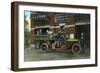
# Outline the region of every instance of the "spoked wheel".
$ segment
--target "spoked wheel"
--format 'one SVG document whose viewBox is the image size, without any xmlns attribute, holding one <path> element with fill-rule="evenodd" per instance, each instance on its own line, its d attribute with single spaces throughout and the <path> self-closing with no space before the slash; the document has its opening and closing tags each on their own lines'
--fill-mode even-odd
<svg viewBox="0 0 100 73">
<path fill-rule="evenodd" d="M 77 43 L 76 43 L 72 45 L 72 53 L 75 54 L 79 54 L 81 50 L 81 48 L 79 44 Z"/>
<path fill-rule="evenodd" d="M 47 43 L 43 43 L 41 46 L 41 51 L 44 52 L 48 52 L 48 44 Z"/>
</svg>

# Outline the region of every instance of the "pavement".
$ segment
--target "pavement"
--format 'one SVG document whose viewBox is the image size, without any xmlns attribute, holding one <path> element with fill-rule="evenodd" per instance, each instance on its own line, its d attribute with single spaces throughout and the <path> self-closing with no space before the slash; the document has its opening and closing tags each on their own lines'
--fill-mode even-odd
<svg viewBox="0 0 100 73">
<path fill-rule="evenodd" d="M 90 58 L 90 54 L 89 49 L 85 49 L 84 52 L 79 53 L 81 54 L 76 54 L 76 55 L 72 53 L 66 52 L 62 52 L 52 51 L 45 53 L 40 51 L 42 50 L 39 49 L 32 48 L 30 49 L 25 49 L 24 52 L 24 61 L 41 61 L 54 60 L 65 60 L 78 59 L 86 59 Z"/>
</svg>

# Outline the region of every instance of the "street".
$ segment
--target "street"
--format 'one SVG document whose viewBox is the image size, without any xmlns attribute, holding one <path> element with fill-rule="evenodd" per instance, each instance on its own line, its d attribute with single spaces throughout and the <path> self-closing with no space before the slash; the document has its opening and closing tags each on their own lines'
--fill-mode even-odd
<svg viewBox="0 0 100 73">
<path fill-rule="evenodd" d="M 43 61 L 47 60 L 45 61 L 50 60 L 64 60 L 77 59 L 85 59 L 90 58 L 90 55 L 88 50 L 84 50 L 86 51 L 84 53 L 76 54 L 76 55 L 72 53 L 64 52 L 60 52 L 52 51 L 45 53 L 43 51 L 42 53 L 40 49 L 35 49 L 33 48 L 29 50 L 27 49 L 24 50 L 24 61 Z"/>
</svg>

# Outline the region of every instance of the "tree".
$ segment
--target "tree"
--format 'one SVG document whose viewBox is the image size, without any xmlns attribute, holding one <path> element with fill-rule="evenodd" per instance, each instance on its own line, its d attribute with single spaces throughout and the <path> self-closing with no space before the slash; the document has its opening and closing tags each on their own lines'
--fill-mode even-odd
<svg viewBox="0 0 100 73">
<path fill-rule="evenodd" d="M 27 27 L 28 23 L 27 19 L 26 21 L 26 17 L 25 15 L 24 22 L 24 48 L 27 49 L 31 46 L 30 45 L 31 40 L 30 42 L 31 38 L 31 33 L 29 31 Z"/>
</svg>

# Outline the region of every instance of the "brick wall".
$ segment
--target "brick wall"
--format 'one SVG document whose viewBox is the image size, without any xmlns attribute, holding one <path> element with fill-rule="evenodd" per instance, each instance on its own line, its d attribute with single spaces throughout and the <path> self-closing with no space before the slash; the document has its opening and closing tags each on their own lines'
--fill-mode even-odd
<svg viewBox="0 0 100 73">
<path fill-rule="evenodd" d="M 59 30 L 60 32 L 60 28 L 59 24 L 61 23 L 55 23 L 55 14 L 52 12 L 48 13 L 48 17 L 47 15 L 48 18 L 49 23 L 47 24 L 51 26 L 49 27 L 51 31 L 55 32 L 53 33 L 58 33 Z M 74 34 L 75 32 L 75 27 L 73 27 L 69 26 L 71 27 L 66 27 L 64 33 L 66 34 L 64 35 Z M 64 26 L 75 25 L 75 20 L 72 15 L 66 23 L 65 22 L 66 25 Z M 34 28 L 31 30 L 32 36 L 34 36 L 35 29 L 34 31 L 33 29 L 35 28 L 36 24 L 34 24 L 34 20 L 32 18 L 31 21 L 31 28 Z M 34 38 L 35 37 L 32 37 L 32 43 L 35 43 Z M 32 15 L 30 16 L 32 17 L 36 15 L 34 14 Z"/>
</svg>

